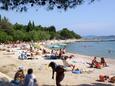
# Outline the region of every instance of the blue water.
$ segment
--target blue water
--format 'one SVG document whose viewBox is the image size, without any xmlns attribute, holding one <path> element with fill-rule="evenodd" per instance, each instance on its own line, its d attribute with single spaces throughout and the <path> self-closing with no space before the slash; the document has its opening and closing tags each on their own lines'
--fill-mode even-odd
<svg viewBox="0 0 115 86">
<path fill-rule="evenodd" d="M 66 48 L 68 52 L 75 53 L 77 53 L 85 55 L 94 56 L 104 57 L 107 58 L 105 57 L 110 58 L 114 58 L 115 60 L 115 41 L 109 41 L 107 42 L 76 42 L 68 44 L 67 44 Z"/>
</svg>

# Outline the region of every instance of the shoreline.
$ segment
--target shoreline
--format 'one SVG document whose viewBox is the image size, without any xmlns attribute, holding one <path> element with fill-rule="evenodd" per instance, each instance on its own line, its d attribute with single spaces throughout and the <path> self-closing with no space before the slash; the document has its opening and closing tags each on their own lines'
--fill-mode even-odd
<svg viewBox="0 0 115 86">
<path fill-rule="evenodd" d="M 60 45 L 64 46 L 62 45 L 66 46 L 66 44 L 68 44 L 76 42 L 104 42 L 102 41 L 90 41 L 82 39 L 70 39 L 68 40 L 61 40 L 57 41 L 59 40 L 52 40 L 47 42 L 49 42 L 48 45 L 54 44 L 55 45 L 56 44 L 60 46 Z M 114 59 L 115 61 L 115 58 L 114 57 L 100 56 L 95 56 L 101 58 L 102 57 L 106 57 L 104 58 L 108 59 L 111 58 L 109 59 Z M 78 54 L 82 55 L 91 56 L 91 57 L 96 55 L 89 55 L 77 53 Z M 67 53 L 71 53 L 76 54 L 74 52 L 69 52 Z M 108 41 L 107 40 L 107 42 L 108 42 Z"/>
<path fill-rule="evenodd" d="M 88 39 L 83 38 L 79 39 L 73 39 L 61 40 L 54 40 L 56 39 L 52 40 L 51 40 L 46 41 L 53 44 L 58 43 L 66 43 L 64 44 L 68 43 L 79 42 L 108 42 L 115 41 L 115 40 L 106 40 L 94 39 Z"/>
</svg>

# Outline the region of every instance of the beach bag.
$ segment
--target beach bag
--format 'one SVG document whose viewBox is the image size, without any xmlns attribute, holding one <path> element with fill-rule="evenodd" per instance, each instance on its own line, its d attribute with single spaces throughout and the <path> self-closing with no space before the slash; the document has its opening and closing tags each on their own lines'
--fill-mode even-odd
<svg viewBox="0 0 115 86">
<path fill-rule="evenodd" d="M 72 71 L 72 73 L 77 74 L 81 74 L 81 71 L 77 68 L 76 70 Z"/>
</svg>

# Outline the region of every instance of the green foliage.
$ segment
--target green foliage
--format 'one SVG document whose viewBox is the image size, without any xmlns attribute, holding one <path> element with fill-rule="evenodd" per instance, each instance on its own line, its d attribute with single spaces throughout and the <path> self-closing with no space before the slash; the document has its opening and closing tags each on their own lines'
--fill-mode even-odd
<svg viewBox="0 0 115 86">
<path fill-rule="evenodd" d="M 29 32 L 33 30 L 34 28 L 34 23 L 30 23 L 32 22 L 30 20 L 27 26 L 26 31 Z"/>
<path fill-rule="evenodd" d="M 6 37 L 7 35 L 5 32 L 1 31 L 0 31 L 0 41 L 3 42 L 7 40 L 6 38 L 8 37 Z"/>
<path fill-rule="evenodd" d="M 39 31 L 34 31 L 34 30 L 30 32 L 29 33 L 31 40 L 35 41 L 42 40 L 48 40 L 50 38 L 50 34 L 47 33 L 49 32 Z"/>
<path fill-rule="evenodd" d="M 22 25 L 17 23 L 13 25 L 10 23 L 6 17 L 2 18 L 0 15 L 0 42 L 4 42 L 15 41 L 19 40 L 20 41 L 32 41 L 30 40 L 37 41 L 42 40 L 57 39 L 65 39 L 76 38 L 80 38 L 80 36 L 73 31 L 71 31 L 66 28 L 64 28 L 64 29 L 60 31 L 56 31 L 56 28 L 54 26 L 46 27 L 42 27 L 41 25 L 37 26 L 35 26 L 34 22 L 29 21 L 28 25 Z"/>
<path fill-rule="evenodd" d="M 92 2 L 97 1 L 95 0 L 0 0 L 0 8 L 4 10 L 7 10 L 12 9 L 10 10 L 16 9 L 22 12 L 23 11 L 27 11 L 28 5 L 32 6 L 30 7 L 37 6 L 39 9 L 39 6 L 44 6 L 42 7 L 46 6 L 47 9 L 51 10 L 55 9 L 54 8 L 67 10 L 68 9 L 74 8 L 84 3 L 85 2 L 91 3 Z"/>
<path fill-rule="evenodd" d="M 24 32 L 20 30 L 18 30 L 14 32 L 13 35 L 13 40 L 16 41 L 18 40 L 23 41 L 25 36 Z"/>
<path fill-rule="evenodd" d="M 20 24 L 16 23 L 16 25 L 15 23 L 13 27 L 14 29 L 15 30 L 23 30 L 24 28 L 24 26 Z"/>
<path fill-rule="evenodd" d="M 13 30 L 13 26 L 12 25 L 5 16 L 3 19 L 1 17 L 0 26 L 0 30 L 5 32 L 10 35 L 11 33 L 12 35 Z"/>
<path fill-rule="evenodd" d="M 79 35 L 72 31 L 70 31 L 66 28 L 64 28 L 64 29 L 60 31 L 60 36 L 61 34 L 62 39 L 66 39 L 77 38 L 81 38 L 80 35 Z"/>
<path fill-rule="evenodd" d="M 12 36 L 8 35 L 6 35 L 8 34 L 2 31 L 0 31 L 0 42 L 5 42 L 12 41 L 13 40 Z"/>
<path fill-rule="evenodd" d="M 51 26 L 47 28 L 47 31 L 52 32 L 56 32 L 56 30 L 55 26 Z"/>
</svg>

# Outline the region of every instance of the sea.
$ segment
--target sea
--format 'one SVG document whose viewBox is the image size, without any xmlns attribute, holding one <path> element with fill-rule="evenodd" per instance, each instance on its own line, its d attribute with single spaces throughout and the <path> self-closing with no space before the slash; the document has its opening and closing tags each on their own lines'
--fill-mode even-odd
<svg viewBox="0 0 115 86">
<path fill-rule="evenodd" d="M 115 41 L 111 41 L 107 40 L 108 41 L 104 41 L 92 42 L 94 41 L 86 42 L 78 42 L 70 43 L 66 45 L 67 52 L 79 54 L 85 55 L 92 56 L 100 57 L 111 58 L 115 59 Z"/>
</svg>

